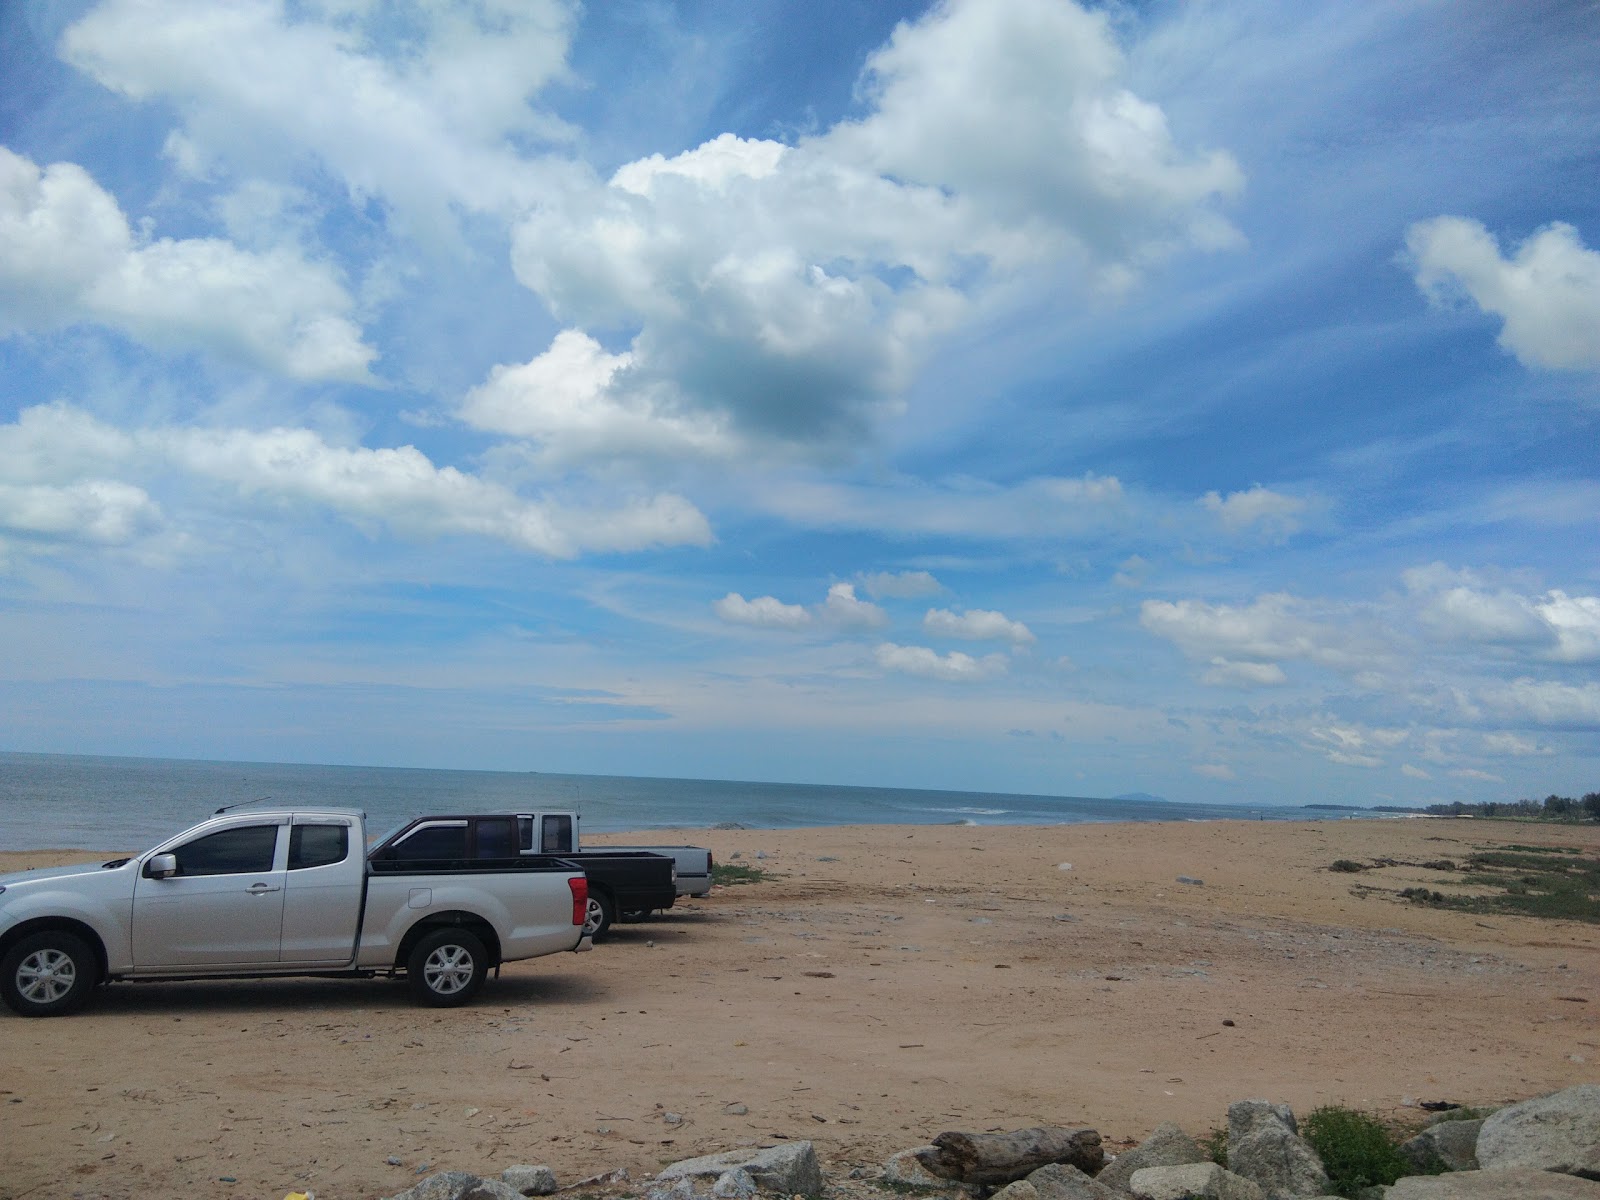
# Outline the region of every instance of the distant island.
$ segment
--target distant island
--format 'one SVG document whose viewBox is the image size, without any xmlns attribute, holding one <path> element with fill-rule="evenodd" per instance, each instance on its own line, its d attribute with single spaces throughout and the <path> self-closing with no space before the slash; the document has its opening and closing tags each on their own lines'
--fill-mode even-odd
<svg viewBox="0 0 1600 1200">
<path fill-rule="evenodd" d="M 1120 801 L 1152 802 L 1171 803 L 1166 797 L 1142 792 L 1131 792 L 1112 797 L 1113 800 Z"/>
</svg>

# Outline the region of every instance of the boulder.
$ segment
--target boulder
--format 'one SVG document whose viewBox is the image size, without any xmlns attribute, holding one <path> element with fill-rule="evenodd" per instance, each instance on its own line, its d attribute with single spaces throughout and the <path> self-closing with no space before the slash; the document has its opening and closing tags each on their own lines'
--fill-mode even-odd
<svg viewBox="0 0 1600 1200">
<path fill-rule="evenodd" d="M 1063 1164 L 1048 1164 L 1032 1173 L 1025 1179 L 1007 1186 L 1031 1189 L 1031 1195 L 1019 1197 L 1016 1200 L 1125 1200 L 1122 1193 L 1104 1185 L 1074 1166 Z"/>
<path fill-rule="evenodd" d="M 1039 1168 L 1050 1163 L 1069 1164 L 1092 1176 L 1105 1164 L 1099 1132 L 1088 1128 L 1037 1127 L 1004 1133 L 945 1132 L 934 1138 L 936 1157 L 923 1162 L 933 1173 L 974 1186 L 1002 1185 L 1026 1177 Z"/>
<path fill-rule="evenodd" d="M 521 1200 L 522 1193 L 500 1179 L 480 1178 L 461 1194 L 460 1200 Z"/>
<path fill-rule="evenodd" d="M 1133 1150 L 1118 1156 L 1104 1167 L 1095 1178 L 1104 1186 L 1127 1191 L 1133 1172 L 1146 1167 L 1188 1165 L 1209 1161 L 1207 1154 L 1174 1123 L 1168 1122 L 1157 1127 L 1143 1143 Z"/>
<path fill-rule="evenodd" d="M 798 1195 L 819 1196 L 823 1186 L 822 1174 L 812 1143 L 807 1140 L 763 1149 L 741 1149 L 682 1161 L 669 1165 L 657 1174 L 657 1182 L 670 1182 L 680 1179 L 714 1180 L 736 1169 L 745 1170 L 761 1190 L 788 1196 Z"/>
<path fill-rule="evenodd" d="M 1262 1099 L 1248 1099 L 1231 1103 L 1228 1110 L 1228 1139 L 1230 1150 L 1235 1143 L 1242 1140 L 1263 1123 L 1275 1123 L 1287 1128 L 1289 1132 L 1298 1134 L 1298 1126 L 1292 1110 L 1288 1105 L 1275 1103 Z"/>
<path fill-rule="evenodd" d="M 749 1200 L 757 1194 L 758 1186 L 754 1178 L 744 1168 L 736 1168 L 719 1176 L 711 1189 L 711 1195 L 718 1200 Z"/>
<path fill-rule="evenodd" d="M 1228 1162 L 1230 1172 L 1258 1183 L 1268 1200 L 1293 1200 L 1300 1197 L 1311 1197 L 1329 1193 L 1330 1185 L 1322 1161 L 1314 1149 L 1286 1125 L 1276 1120 L 1266 1119 L 1260 1121 L 1236 1143 L 1230 1138 Z"/>
<path fill-rule="evenodd" d="M 1499 1110 L 1484 1121 L 1475 1147 L 1478 1161 L 1483 1170 L 1500 1170 L 1513 1167 L 1527 1167 L 1600 1180 L 1600 1085 L 1587 1084 Z"/>
<path fill-rule="evenodd" d="M 898 1152 L 885 1161 L 881 1178 L 886 1182 L 894 1185 L 924 1188 L 949 1188 L 953 1181 L 935 1174 L 929 1168 L 928 1163 L 937 1161 L 937 1147 L 925 1146 Z"/>
<path fill-rule="evenodd" d="M 1230 1172 L 1213 1162 L 1193 1164 L 1149 1167 L 1135 1171 L 1130 1181 L 1131 1194 L 1138 1200 L 1263 1200 L 1263 1191 L 1254 1183 Z"/>
<path fill-rule="evenodd" d="M 538 1165 L 514 1165 L 503 1170 L 500 1177 L 502 1181 L 516 1190 L 518 1194 L 524 1197 L 550 1195 L 558 1190 L 556 1178 L 553 1172 L 548 1166 Z"/>
<path fill-rule="evenodd" d="M 1530 1168 L 1512 1168 L 1454 1173 L 1438 1176 L 1415 1176 L 1403 1178 L 1387 1189 L 1386 1200 L 1600 1200 L 1600 1183 L 1567 1175 Z"/>
<path fill-rule="evenodd" d="M 1476 1144 L 1484 1120 L 1476 1119 L 1443 1122 L 1430 1126 L 1399 1146 L 1399 1151 L 1420 1175 L 1441 1164 L 1451 1171 L 1470 1171 L 1478 1169 L 1479 1163 L 1476 1157 Z"/>
<path fill-rule="evenodd" d="M 463 1200 L 468 1190 L 481 1182 L 480 1178 L 468 1172 L 446 1171 L 431 1175 L 413 1187 L 395 1195 L 389 1200 Z"/>
</svg>

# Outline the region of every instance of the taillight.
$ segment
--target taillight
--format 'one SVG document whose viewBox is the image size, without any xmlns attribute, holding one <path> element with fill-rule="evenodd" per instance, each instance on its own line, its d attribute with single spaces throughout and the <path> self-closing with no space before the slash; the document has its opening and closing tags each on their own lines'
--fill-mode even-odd
<svg viewBox="0 0 1600 1200">
<path fill-rule="evenodd" d="M 580 927 L 585 924 L 587 917 L 588 883 L 586 876 L 579 875 L 568 879 L 568 884 L 572 894 L 573 905 L 572 914 L 572 924 Z"/>
</svg>

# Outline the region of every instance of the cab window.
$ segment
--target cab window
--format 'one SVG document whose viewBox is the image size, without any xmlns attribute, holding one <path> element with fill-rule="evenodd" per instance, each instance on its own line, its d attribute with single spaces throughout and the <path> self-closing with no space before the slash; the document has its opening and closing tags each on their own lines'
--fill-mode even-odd
<svg viewBox="0 0 1600 1200">
<path fill-rule="evenodd" d="M 467 853 L 467 822 L 459 821 L 424 825 L 406 835 L 392 846 L 386 856 L 400 861 L 421 861 L 465 858 Z"/>
<path fill-rule="evenodd" d="M 476 836 L 475 855 L 480 859 L 516 858 L 517 850 L 515 838 L 515 817 L 481 817 L 476 823 Z"/>
<path fill-rule="evenodd" d="M 177 860 L 179 875 L 184 876 L 259 873 L 272 871 L 278 826 L 274 824 L 228 828 L 199 838 L 172 851 Z"/>
<path fill-rule="evenodd" d="M 544 815 L 542 820 L 541 853 L 548 854 L 572 853 L 573 849 L 572 842 L 572 821 L 569 815 Z"/>
<path fill-rule="evenodd" d="M 304 869 L 342 862 L 348 854 L 348 829 L 345 825 L 317 824 L 294 825 L 291 830 L 288 866 L 290 870 Z"/>
</svg>

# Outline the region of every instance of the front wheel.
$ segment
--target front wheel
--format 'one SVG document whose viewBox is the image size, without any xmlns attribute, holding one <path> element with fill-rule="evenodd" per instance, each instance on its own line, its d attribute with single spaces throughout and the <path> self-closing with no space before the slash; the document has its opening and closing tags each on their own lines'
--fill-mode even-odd
<svg viewBox="0 0 1600 1200">
<path fill-rule="evenodd" d="M 614 906 L 610 897 L 604 893 L 591 891 L 588 898 L 582 932 L 597 943 L 604 940 L 615 917 Z"/>
<path fill-rule="evenodd" d="M 75 1011 L 86 1002 L 99 977 L 98 963 L 92 949 L 80 938 L 68 932 L 46 931 L 23 938 L 6 954 L 0 966 L 0 994 L 8 1007 L 20 1015 L 30 1017 L 59 1016 Z"/>
<path fill-rule="evenodd" d="M 412 950 L 407 961 L 407 978 L 412 995 L 419 1003 L 436 1007 L 460 1006 L 468 1003 L 482 987 L 487 974 L 488 954 L 483 942 L 475 935 L 463 929 L 443 928 L 423 936 Z"/>
</svg>

